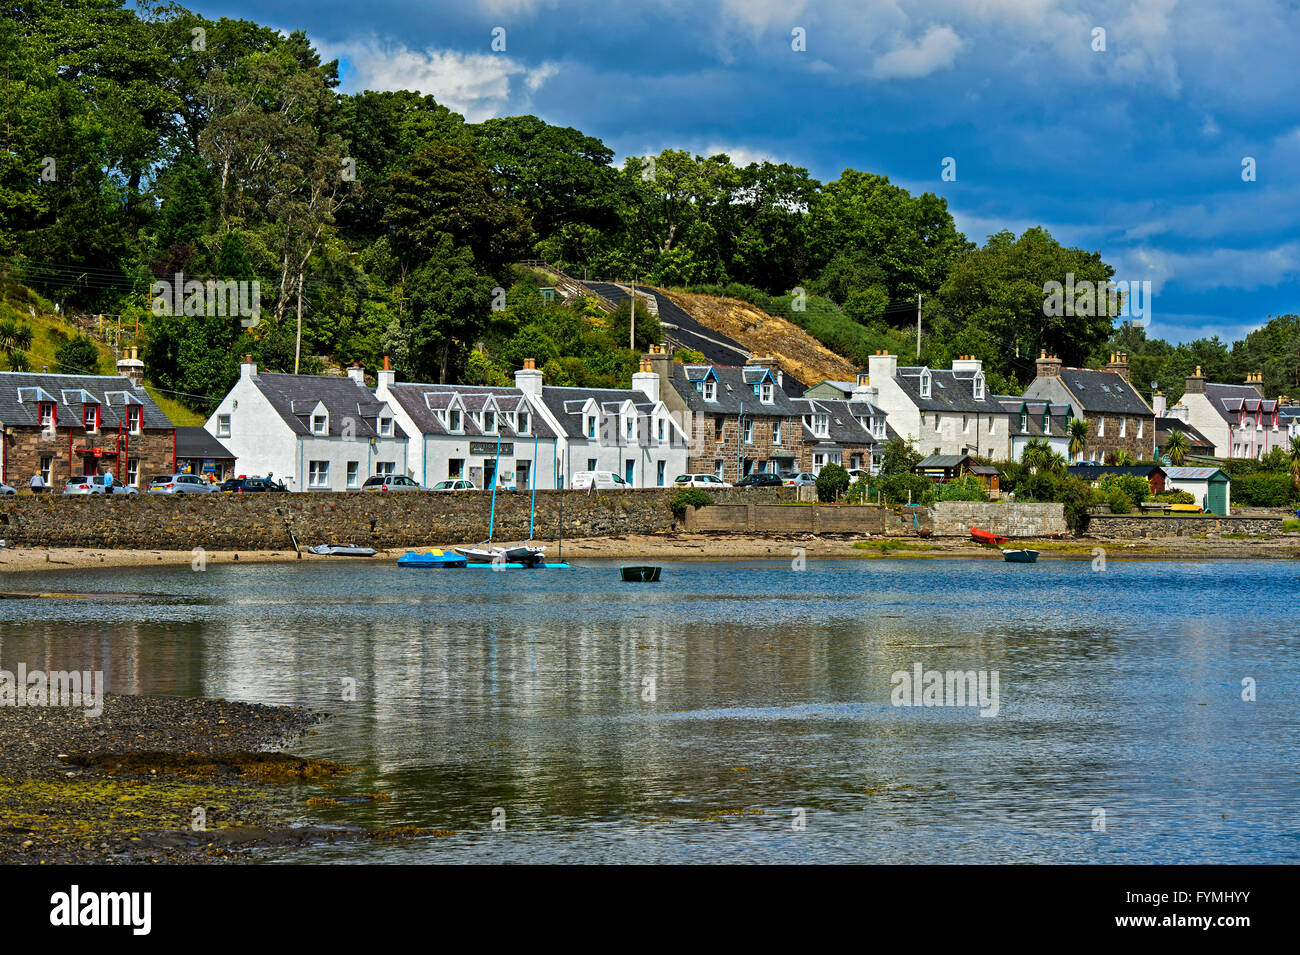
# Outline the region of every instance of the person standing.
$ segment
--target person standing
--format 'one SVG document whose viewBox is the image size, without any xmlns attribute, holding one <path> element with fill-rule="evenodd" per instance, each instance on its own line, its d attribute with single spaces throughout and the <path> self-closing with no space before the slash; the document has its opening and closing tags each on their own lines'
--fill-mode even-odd
<svg viewBox="0 0 1300 955">
<path fill-rule="evenodd" d="M 43 477 L 40 473 L 35 473 L 30 480 L 29 485 L 32 493 L 36 494 L 43 493 L 46 489 L 46 484 Z"/>
</svg>

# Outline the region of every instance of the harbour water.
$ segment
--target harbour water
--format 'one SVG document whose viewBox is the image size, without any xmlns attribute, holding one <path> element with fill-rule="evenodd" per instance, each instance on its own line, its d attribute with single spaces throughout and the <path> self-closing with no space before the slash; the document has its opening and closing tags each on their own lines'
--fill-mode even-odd
<svg viewBox="0 0 1300 955">
<path fill-rule="evenodd" d="M 622 584 L 614 562 L 577 562 L 571 571 L 399 571 L 391 563 L 317 562 L 9 576 L 4 590 L 118 593 L 118 598 L 0 600 L 0 668 L 103 669 L 114 692 L 215 697 L 310 707 L 332 715 L 291 751 L 360 766 L 329 795 L 391 792 L 392 800 L 310 810 L 326 823 L 421 827 L 441 833 L 404 842 L 348 842 L 261 854 L 266 862 L 996 862 L 1227 863 L 1300 861 L 1300 624 L 1292 614 L 1300 584 L 1282 563 L 1109 562 L 1100 573 L 1087 561 L 1045 561 L 1029 566 L 962 560 L 816 561 L 797 571 L 787 562 L 667 563 L 660 584 Z M 898 706 L 898 686 L 919 667 L 924 671 L 970 671 L 996 678 L 996 714 L 972 705 Z"/>
</svg>

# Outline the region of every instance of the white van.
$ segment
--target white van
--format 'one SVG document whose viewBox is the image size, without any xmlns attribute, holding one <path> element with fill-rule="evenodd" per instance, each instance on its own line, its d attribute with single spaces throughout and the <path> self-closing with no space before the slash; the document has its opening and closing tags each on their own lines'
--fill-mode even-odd
<svg viewBox="0 0 1300 955">
<path fill-rule="evenodd" d="M 622 477 L 615 472 L 607 471 L 579 471 L 574 474 L 571 483 L 571 488 L 575 489 L 586 490 L 593 488 L 598 489 L 630 489 L 631 485 Z"/>
</svg>

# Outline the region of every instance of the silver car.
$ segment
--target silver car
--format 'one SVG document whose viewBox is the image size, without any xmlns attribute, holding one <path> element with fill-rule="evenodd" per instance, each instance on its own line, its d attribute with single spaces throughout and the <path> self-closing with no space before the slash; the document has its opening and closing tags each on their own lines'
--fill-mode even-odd
<svg viewBox="0 0 1300 955">
<path fill-rule="evenodd" d="M 116 494 L 133 495 L 138 493 L 136 488 L 123 484 L 112 476 L 104 474 L 75 477 L 66 482 L 62 494 L 69 495 Z"/>
<path fill-rule="evenodd" d="M 152 494 L 196 494 L 211 493 L 215 491 L 214 486 L 205 479 L 196 475 L 185 473 L 178 473 L 152 478 L 146 492 Z"/>
<path fill-rule="evenodd" d="M 13 487 L 0 483 L 0 496 L 9 495 L 13 495 L 17 493 Z"/>
</svg>

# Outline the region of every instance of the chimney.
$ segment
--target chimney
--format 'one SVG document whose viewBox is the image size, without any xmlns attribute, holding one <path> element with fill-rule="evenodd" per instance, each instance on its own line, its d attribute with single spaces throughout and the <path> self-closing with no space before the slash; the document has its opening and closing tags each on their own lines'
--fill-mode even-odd
<svg viewBox="0 0 1300 955">
<path fill-rule="evenodd" d="M 353 381 L 362 387 L 365 387 L 364 374 L 364 368 L 354 361 L 354 365 L 347 369 L 347 376 Z"/>
<path fill-rule="evenodd" d="M 543 379 L 543 373 L 535 368 L 535 358 L 526 358 L 522 369 L 515 372 L 515 386 L 531 398 L 540 399 L 542 395 Z"/>
<path fill-rule="evenodd" d="M 1166 416 L 1185 423 L 1189 422 L 1189 410 L 1187 406 L 1180 401 L 1180 402 L 1169 408 Z"/>
<path fill-rule="evenodd" d="M 1158 391 L 1153 395 L 1152 402 L 1152 406 L 1154 414 L 1157 418 L 1166 416 L 1166 398 L 1162 392 Z"/>
<path fill-rule="evenodd" d="M 660 380 L 660 394 L 664 393 L 662 389 L 667 387 L 666 382 L 674 377 L 676 366 L 672 356 L 663 345 L 651 345 L 644 359 L 649 361 L 651 369 Z"/>
<path fill-rule="evenodd" d="M 961 371 L 982 371 L 982 360 L 978 359 L 973 356 L 964 355 L 952 361 L 952 371 L 956 372 Z"/>
<path fill-rule="evenodd" d="M 879 385 L 882 379 L 892 380 L 897 375 L 897 356 L 891 355 L 886 350 L 869 357 L 868 368 L 868 377 Z"/>
<path fill-rule="evenodd" d="M 1125 380 L 1126 382 L 1130 380 L 1129 375 L 1129 369 L 1126 353 L 1116 353 L 1111 355 L 1110 363 L 1106 366 L 1106 370 L 1117 374 Z"/>
<path fill-rule="evenodd" d="M 1055 356 L 1048 356 L 1046 350 L 1042 349 L 1039 357 L 1036 362 L 1036 376 L 1040 378 L 1056 377 L 1060 378 L 1061 363 L 1060 359 Z"/>
<path fill-rule="evenodd" d="M 383 356 L 383 365 L 381 370 L 377 371 L 376 378 L 377 378 L 376 395 L 387 396 L 390 387 L 395 383 L 396 375 L 395 371 L 390 366 L 389 356 Z"/>
<path fill-rule="evenodd" d="M 1198 365 L 1194 375 L 1185 377 L 1185 394 L 1205 394 L 1206 379 L 1202 374 L 1201 366 Z"/>
<path fill-rule="evenodd" d="M 1265 397 L 1264 386 L 1261 372 L 1256 371 L 1247 375 L 1246 384 L 1253 386 L 1261 398 Z"/>
<path fill-rule="evenodd" d="M 131 381 L 135 389 L 143 388 L 144 364 L 138 357 L 137 347 L 131 347 L 116 364 L 118 375 Z"/>
<path fill-rule="evenodd" d="M 257 365 L 253 360 L 251 355 L 244 355 L 241 367 L 241 378 L 250 378 L 257 375 Z"/>
<path fill-rule="evenodd" d="M 643 357 L 640 362 L 639 371 L 632 376 L 632 389 L 643 392 L 653 402 L 658 402 L 660 398 L 660 376 L 654 369 L 652 361 L 649 357 Z"/>
<path fill-rule="evenodd" d="M 849 398 L 850 401 L 864 401 L 873 404 L 877 404 L 878 398 L 878 389 L 863 383 L 859 383 L 852 391 Z M 860 376 L 861 379 L 867 376 Z"/>
</svg>

